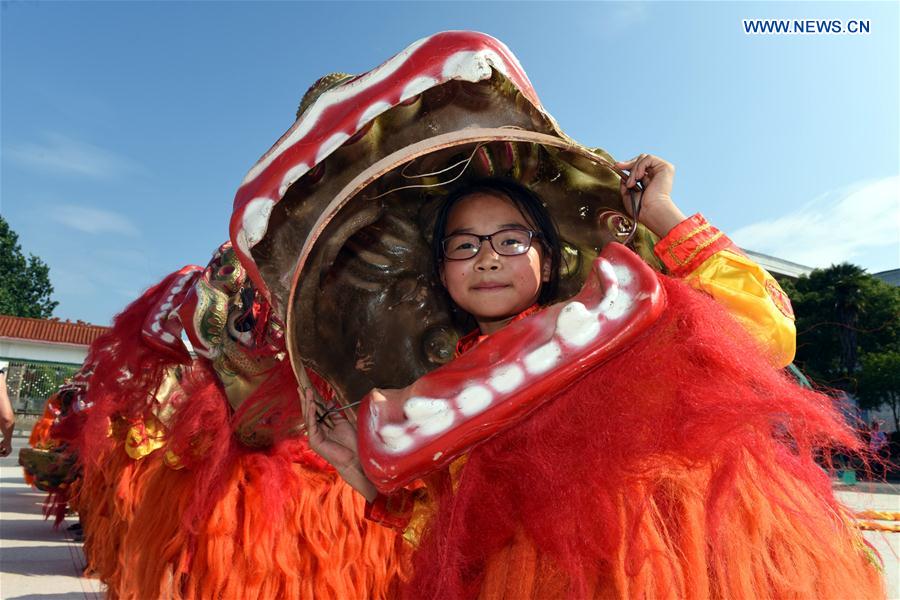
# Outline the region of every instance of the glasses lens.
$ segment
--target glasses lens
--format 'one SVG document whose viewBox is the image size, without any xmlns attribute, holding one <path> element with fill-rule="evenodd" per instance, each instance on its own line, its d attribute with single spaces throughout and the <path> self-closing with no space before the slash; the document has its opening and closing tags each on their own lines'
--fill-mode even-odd
<svg viewBox="0 0 900 600">
<path fill-rule="evenodd" d="M 476 255 L 480 246 L 480 241 L 477 236 L 469 234 L 455 234 L 445 239 L 443 243 L 445 257 L 452 260 L 460 260 L 470 258 Z"/>
<path fill-rule="evenodd" d="M 530 232 L 522 230 L 516 230 L 511 229 L 497 232 L 492 237 L 492 246 L 498 254 L 509 256 L 519 255 L 527 252 L 531 245 L 531 237 Z"/>
</svg>

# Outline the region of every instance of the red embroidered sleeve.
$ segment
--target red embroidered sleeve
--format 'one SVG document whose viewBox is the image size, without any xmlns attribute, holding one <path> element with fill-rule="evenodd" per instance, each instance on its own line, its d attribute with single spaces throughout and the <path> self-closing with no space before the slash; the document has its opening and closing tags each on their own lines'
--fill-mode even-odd
<svg viewBox="0 0 900 600">
<path fill-rule="evenodd" d="M 702 215 L 698 213 L 690 217 L 677 225 L 662 239 L 654 246 L 654 252 L 663 262 L 673 276 L 683 277 L 692 272 L 711 256 L 723 249 L 728 248 L 740 253 L 738 249 L 727 236 L 709 223 Z"/>
<path fill-rule="evenodd" d="M 369 520 L 389 528 L 402 532 L 406 529 L 410 522 L 415 505 L 417 494 L 414 490 L 402 489 L 389 496 L 379 493 L 374 501 L 366 503 L 365 512 L 365 517 Z"/>
</svg>

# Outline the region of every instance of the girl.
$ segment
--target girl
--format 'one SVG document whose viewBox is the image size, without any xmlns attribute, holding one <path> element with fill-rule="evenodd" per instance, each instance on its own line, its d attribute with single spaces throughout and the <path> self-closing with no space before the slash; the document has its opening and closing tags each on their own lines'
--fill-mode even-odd
<svg viewBox="0 0 900 600">
<path fill-rule="evenodd" d="M 462 353 L 515 319 L 525 316 L 556 300 L 561 260 L 561 244 L 556 226 L 538 197 L 527 188 L 510 180 L 488 179 L 460 189 L 446 199 L 437 215 L 433 239 L 433 252 L 436 274 L 450 297 L 458 318 L 476 329 L 459 341 L 457 352 Z M 795 332 L 792 319 L 778 308 L 765 290 L 778 285 L 763 269 L 746 260 L 746 269 L 736 284 L 726 279 L 718 286 L 708 286 L 708 277 L 700 268 L 689 274 L 688 279 L 726 304 L 759 339 L 768 344 L 779 366 L 786 366 L 793 358 Z M 627 207 L 629 190 L 639 181 L 645 183 L 639 220 L 665 243 L 668 234 L 680 223 L 690 224 L 671 198 L 675 167 L 670 163 L 651 154 L 642 154 L 629 161 L 616 163 L 616 167 L 630 172 L 629 177 L 621 182 L 620 191 Z M 371 503 L 379 495 L 359 465 L 356 443 L 356 430 L 352 422 L 340 417 L 331 427 L 324 427 L 315 420 L 315 391 L 310 388 L 301 394 L 310 447 L 335 467 L 339 474 Z M 742 288 L 755 291 L 743 304 L 733 303 L 728 293 Z M 729 256 L 732 261 L 741 257 Z"/>
<path fill-rule="evenodd" d="M 883 596 L 880 577 L 845 510 L 833 499 L 828 478 L 813 461 L 816 445 L 857 443 L 826 397 L 796 388 L 774 368 L 792 359 L 794 331 L 789 304 L 769 275 L 735 251 L 729 241 L 698 216 L 686 220 L 671 198 L 674 167 L 656 156 L 644 155 L 616 166 L 631 173 L 619 186 L 623 197 L 636 181 L 645 182 L 641 222 L 662 239 L 655 249 L 672 273 L 711 295 L 754 334 L 755 343 L 712 302 L 675 280 L 662 278 L 669 306 L 649 336 L 583 378 L 516 427 L 491 438 L 444 470 L 425 478 L 426 492 L 405 490 L 390 497 L 380 496 L 359 465 L 354 417 L 340 417 L 324 426 L 317 421 L 314 392 L 302 394 L 309 444 L 367 499 L 368 518 L 403 531 L 415 545 L 406 596 L 419 598 L 683 597 L 753 598 Z M 476 328 L 457 345 L 461 354 L 505 326 L 554 301 L 561 259 L 559 235 L 537 196 L 521 185 L 491 178 L 460 190 L 446 200 L 436 220 L 434 243 L 437 275 L 461 315 Z"/>
</svg>

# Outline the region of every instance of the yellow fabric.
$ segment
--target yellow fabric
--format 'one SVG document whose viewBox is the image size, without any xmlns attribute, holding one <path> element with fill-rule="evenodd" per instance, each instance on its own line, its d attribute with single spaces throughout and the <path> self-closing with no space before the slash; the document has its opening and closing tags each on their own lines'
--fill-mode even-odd
<svg viewBox="0 0 900 600">
<path fill-rule="evenodd" d="M 402 533 L 403 539 L 414 547 L 418 545 L 424 531 L 428 523 L 432 517 L 435 509 L 434 503 L 428 500 L 427 495 L 423 489 L 423 493 L 414 498 L 413 510 L 408 524 Z"/>
<path fill-rule="evenodd" d="M 163 460 L 165 465 L 174 470 L 179 470 L 185 467 L 181 461 L 180 462 L 180 457 L 169 449 L 167 449 L 164 454 Z"/>
<path fill-rule="evenodd" d="M 126 435 L 125 446 L 125 451 L 132 459 L 139 460 L 165 445 L 165 432 L 163 427 L 157 419 L 152 416 L 148 416 L 144 421 L 136 423 L 130 427 Z"/>
<path fill-rule="evenodd" d="M 776 366 L 783 367 L 791 363 L 796 352 L 796 329 L 793 319 L 782 311 L 770 295 L 767 286 L 775 286 L 780 292 L 780 287 L 771 275 L 755 262 L 731 250 L 723 250 L 710 257 L 683 279 L 690 285 L 710 295 L 729 311 L 763 346 Z"/>
</svg>

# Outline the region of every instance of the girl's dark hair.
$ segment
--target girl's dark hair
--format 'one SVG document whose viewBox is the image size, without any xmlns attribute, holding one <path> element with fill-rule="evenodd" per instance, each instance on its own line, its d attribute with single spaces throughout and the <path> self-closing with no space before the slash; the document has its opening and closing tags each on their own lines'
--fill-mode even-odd
<svg viewBox="0 0 900 600">
<path fill-rule="evenodd" d="M 446 227 L 451 210 L 460 200 L 473 194 L 480 193 L 506 198 L 510 200 L 539 234 L 536 239 L 544 249 L 545 259 L 550 261 L 550 280 L 543 284 L 538 299 L 538 304 L 545 305 L 555 300 L 559 289 L 560 267 L 562 258 L 560 238 L 556 224 L 540 197 L 529 188 L 512 179 L 497 177 L 491 177 L 474 181 L 456 190 L 444 200 L 437 213 L 432 240 L 432 252 L 436 279 L 440 282 L 440 271 L 444 259 L 442 241 L 446 234 Z"/>
</svg>

